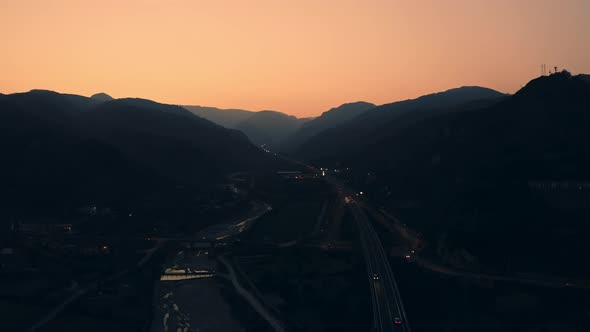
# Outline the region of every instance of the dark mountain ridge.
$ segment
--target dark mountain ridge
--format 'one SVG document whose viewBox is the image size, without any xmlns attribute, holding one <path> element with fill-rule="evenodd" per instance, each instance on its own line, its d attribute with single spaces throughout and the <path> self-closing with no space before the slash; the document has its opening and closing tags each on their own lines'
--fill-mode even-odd
<svg viewBox="0 0 590 332">
<path fill-rule="evenodd" d="M 84 128 L 98 138 L 117 146 L 127 154 L 162 173 L 179 181 L 198 181 L 208 177 L 214 177 L 232 169 L 248 168 L 258 164 L 257 159 L 265 157 L 260 150 L 248 142 L 247 137 L 238 131 L 224 128 L 209 121 L 198 117 L 181 107 L 156 103 L 152 101 L 140 99 L 120 99 L 104 103 L 89 113 L 82 119 Z"/>
<path fill-rule="evenodd" d="M 405 121 L 411 112 L 386 125 L 393 127 L 360 150 L 352 150 L 349 155 L 339 155 L 332 162 L 343 162 L 358 166 L 384 170 L 399 169 L 404 165 L 415 170 L 418 165 L 434 169 L 446 164 L 445 169 L 455 169 L 459 173 L 472 173 L 477 167 L 492 168 L 500 168 L 519 159 L 521 163 L 527 160 L 532 164 L 545 160 L 541 165 L 552 160 L 566 160 L 568 156 L 576 155 L 584 159 L 588 152 L 584 144 L 578 144 L 587 138 L 585 127 L 590 121 L 589 83 L 565 73 L 560 73 L 545 77 L 541 77 L 530 82 L 513 96 L 481 102 L 464 104 L 427 117 Z M 530 174 L 539 167 L 521 170 Z M 396 121 L 405 123 L 396 127 Z"/>
<path fill-rule="evenodd" d="M 362 114 L 368 110 L 377 106 L 373 104 L 361 101 L 357 102 L 347 103 L 331 109 L 323 113 L 318 117 L 305 123 L 295 132 L 288 137 L 281 145 L 280 150 L 289 152 L 294 150 L 306 141 L 324 130 L 336 127 Z"/>
<path fill-rule="evenodd" d="M 396 124 L 396 119 L 407 114 L 414 113 L 404 121 L 409 125 L 423 118 L 427 118 L 441 112 L 452 111 L 460 107 L 472 108 L 474 104 L 492 102 L 505 97 L 505 95 L 490 89 L 478 87 L 462 87 L 409 100 L 382 105 L 371 109 L 339 126 L 325 130 L 307 140 L 294 151 L 295 155 L 304 159 L 319 162 L 325 162 L 329 159 L 338 162 L 343 162 L 378 141 L 383 136 L 388 135 Z"/>
<path fill-rule="evenodd" d="M 109 101 L 114 99 L 109 95 L 105 93 L 97 93 L 93 95 L 89 98 L 99 101 Z"/>
<path fill-rule="evenodd" d="M 227 128 L 237 129 L 245 133 L 248 138 L 256 145 L 276 146 L 303 124 L 312 118 L 306 118 L 300 119 L 280 112 L 267 110 L 257 112 L 238 109 L 221 109 L 213 107 L 193 106 L 183 106 L 184 108 L 197 115 Z"/>
<path fill-rule="evenodd" d="M 198 116 L 204 118 L 208 120 L 224 127 L 233 129 L 241 123 L 253 115 L 256 112 L 247 110 L 237 109 L 222 109 L 214 107 L 196 106 L 182 106 L 186 109 Z"/>
<path fill-rule="evenodd" d="M 173 186 L 177 184 L 206 184 L 221 180 L 225 172 L 255 168 L 264 164 L 268 155 L 250 143 L 242 133 L 222 127 L 194 115 L 183 108 L 142 99 L 121 99 L 102 102 L 81 96 L 60 94 L 55 92 L 35 90 L 31 92 L 0 96 L 0 130 L 3 160 L 0 170 L 0 180 L 3 184 L 1 195 L 6 198 L 6 206 L 26 208 L 37 205 L 41 206 L 59 208 L 73 201 L 96 201 L 113 200 L 145 195 L 162 185 Z"/>
<path fill-rule="evenodd" d="M 236 129 L 245 133 L 255 145 L 263 145 L 273 147 L 278 146 L 284 139 L 292 134 L 306 121 L 283 113 L 272 111 L 261 111 L 253 114 L 253 115 L 236 126 Z"/>
<path fill-rule="evenodd" d="M 353 168 L 355 183 L 381 204 L 391 207 L 407 222 L 425 234 L 435 248 L 449 253 L 466 248 L 478 261 L 462 262 L 471 268 L 480 269 L 480 263 L 503 272 L 508 257 L 518 272 L 548 273 L 553 275 L 586 274 L 590 272 L 578 262 L 590 259 L 590 252 L 585 245 L 589 228 L 586 223 L 590 198 L 587 187 L 590 182 L 590 146 L 585 143 L 590 141 L 590 83 L 566 72 L 535 78 L 514 95 L 483 107 L 440 112 L 387 135 L 346 159 L 346 164 Z"/>
</svg>

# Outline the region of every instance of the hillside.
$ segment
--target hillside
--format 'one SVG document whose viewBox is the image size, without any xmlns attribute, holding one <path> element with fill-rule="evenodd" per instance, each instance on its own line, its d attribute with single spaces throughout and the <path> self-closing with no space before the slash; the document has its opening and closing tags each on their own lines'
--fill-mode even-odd
<svg viewBox="0 0 590 332">
<path fill-rule="evenodd" d="M 224 128 L 197 116 L 180 107 L 139 99 L 124 99 L 101 101 L 81 96 L 60 94 L 49 91 L 35 90 L 31 92 L 0 96 L 0 130 L 3 160 L 0 170 L 3 185 L 1 195 L 8 198 L 2 201 L 15 209 L 36 206 L 35 210 L 52 209 L 62 209 L 76 202 L 129 200 L 136 196 L 146 197 L 160 186 L 211 184 L 222 179 L 226 172 L 257 168 L 264 164 L 268 155 L 250 143 L 241 132 Z"/>
<path fill-rule="evenodd" d="M 136 164 L 124 156 L 113 146 L 76 133 L 71 116 L 68 122 L 68 111 L 75 111 L 69 108 L 68 96 L 62 96 L 52 93 L 43 92 L 43 97 L 36 91 L 29 94 L 9 95 L 0 97 L 0 145 L 4 162 L 0 163 L 0 174 L 2 206 L 0 217 L 5 213 L 20 215 L 51 215 L 61 213 L 67 206 L 77 206 L 89 202 L 116 202 L 126 197 L 136 196 L 148 188 L 161 185 L 163 180 L 146 168 Z M 46 121 L 53 113 L 55 121 Z"/>
<path fill-rule="evenodd" d="M 277 146 L 286 138 L 295 132 L 306 120 L 299 119 L 293 116 L 290 116 L 283 113 L 271 111 L 260 111 L 262 112 L 257 112 L 252 116 L 239 124 L 236 128 L 246 134 L 254 144 L 258 145 Z"/>
<path fill-rule="evenodd" d="M 228 128 L 235 128 L 242 122 L 253 116 L 255 112 L 246 110 L 236 109 L 221 109 L 213 107 L 197 106 L 182 106 L 196 115 L 203 118 L 222 126 Z"/>
<path fill-rule="evenodd" d="M 90 98 L 101 102 L 113 100 L 113 98 L 109 95 L 105 93 L 99 93 L 92 95 Z"/>
<path fill-rule="evenodd" d="M 289 136 L 283 144 L 281 144 L 281 150 L 289 152 L 295 150 L 303 143 L 312 137 L 325 130 L 336 127 L 362 114 L 368 110 L 377 106 L 374 104 L 360 101 L 359 102 L 347 103 L 331 109 L 323 113 L 318 117 L 305 123 L 295 132 Z"/>
<path fill-rule="evenodd" d="M 184 108 L 197 115 L 227 128 L 236 129 L 242 132 L 256 145 L 265 145 L 268 147 L 276 147 L 288 137 L 303 124 L 312 119 L 306 118 L 300 119 L 280 112 L 272 111 L 258 111 L 258 112 L 236 109 L 221 109 L 212 107 L 194 106 L 183 106 Z"/>
<path fill-rule="evenodd" d="M 512 171 L 518 170 L 529 177 L 539 177 L 552 178 L 573 176 L 577 168 L 564 166 L 568 160 L 585 161 L 588 151 L 584 144 L 578 144 L 587 137 L 585 128 L 590 120 L 589 104 L 590 84 L 565 73 L 561 73 L 547 77 L 541 77 L 530 82 L 514 95 L 490 106 L 478 108 L 474 111 L 460 110 L 443 114 L 423 120 L 399 132 L 394 132 L 382 138 L 360 155 L 367 159 L 366 164 L 378 164 L 385 169 L 398 165 L 403 160 L 412 165 L 420 160 L 428 160 L 429 165 L 448 169 L 455 168 L 457 173 L 472 174 L 475 169 L 483 168 L 487 171 L 501 169 L 509 166 Z M 384 154 L 379 152 L 386 149 L 390 153 Z M 577 175 L 582 176 L 586 172 L 581 172 Z M 547 167 L 550 162 L 554 167 Z M 430 162 L 434 158 L 436 162 Z"/>
<path fill-rule="evenodd" d="M 507 258 L 518 272 L 546 273 L 554 275 L 590 275 L 590 271 L 577 263 L 590 259 L 590 251 L 584 245 L 589 229 L 585 221 L 590 217 L 587 209 L 590 199 L 587 185 L 590 181 L 590 148 L 584 142 L 590 141 L 590 83 L 564 72 L 533 80 L 515 94 L 491 105 L 468 110 L 460 109 L 424 119 L 380 139 L 353 157 L 347 165 L 354 168 L 355 183 L 377 200 L 399 213 L 409 224 L 423 232 L 439 255 L 451 260 L 454 252 L 466 248 L 477 260 L 459 262 L 478 270 L 480 264 L 504 273 Z"/>
<path fill-rule="evenodd" d="M 505 95 L 490 89 L 478 87 L 463 87 L 438 93 L 432 94 L 409 100 L 387 104 L 371 109 L 339 126 L 325 130 L 307 140 L 292 152 L 297 156 L 304 159 L 319 162 L 341 163 L 353 158 L 355 154 L 366 149 L 377 141 L 384 135 L 390 135 L 396 119 L 407 114 L 414 113 L 411 117 L 417 121 L 437 114 L 455 110 L 460 106 L 471 108 L 480 103 L 486 103 L 486 101 L 495 101 L 504 97 Z M 409 125 L 415 121 L 407 121 Z"/>
<path fill-rule="evenodd" d="M 251 168 L 258 164 L 265 155 L 261 150 L 250 144 L 244 135 L 237 131 L 224 128 L 204 119 L 198 117 L 180 107 L 155 103 L 151 101 L 138 99 L 121 99 L 104 103 L 80 119 L 87 131 L 97 138 L 116 146 L 129 157 L 140 162 L 169 177 L 181 182 L 198 182 L 230 171 Z"/>
</svg>

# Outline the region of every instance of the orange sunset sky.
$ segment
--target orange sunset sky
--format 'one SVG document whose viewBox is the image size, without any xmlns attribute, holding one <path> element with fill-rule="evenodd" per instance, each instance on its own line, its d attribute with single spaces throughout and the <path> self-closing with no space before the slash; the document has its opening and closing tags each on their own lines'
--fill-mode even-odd
<svg viewBox="0 0 590 332">
<path fill-rule="evenodd" d="M 590 72 L 590 0 L 582 0 L 232 0 L 183 1 L 119 0 L 86 1 L 82 0 L 0 0 L 0 93 L 13 93 L 38 88 L 85 95 L 103 91 L 115 97 L 141 97 L 172 104 L 189 104 L 257 110 L 272 109 L 299 116 L 312 116 L 345 102 L 361 100 L 382 104 L 464 85 L 480 85 L 511 93 L 539 74 L 541 64 L 564 67 L 575 73 Z"/>
</svg>

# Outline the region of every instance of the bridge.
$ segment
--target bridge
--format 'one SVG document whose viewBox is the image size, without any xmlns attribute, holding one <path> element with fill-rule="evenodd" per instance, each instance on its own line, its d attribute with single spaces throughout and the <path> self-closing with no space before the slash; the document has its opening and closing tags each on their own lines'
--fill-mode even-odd
<svg viewBox="0 0 590 332">
<path fill-rule="evenodd" d="M 177 269 L 171 268 L 167 268 L 161 276 L 160 279 L 162 281 L 176 281 L 196 279 L 203 278 L 209 278 L 215 276 L 215 271 L 205 270 L 194 270 L 189 268 Z"/>
</svg>

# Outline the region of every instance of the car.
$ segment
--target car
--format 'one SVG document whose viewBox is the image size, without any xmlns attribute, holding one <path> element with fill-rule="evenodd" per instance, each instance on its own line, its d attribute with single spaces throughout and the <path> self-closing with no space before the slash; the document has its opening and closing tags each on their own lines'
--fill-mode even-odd
<svg viewBox="0 0 590 332">
<path fill-rule="evenodd" d="M 379 280 L 379 275 L 376 273 L 374 273 L 373 276 L 373 280 Z"/>
<path fill-rule="evenodd" d="M 393 321 L 395 325 L 401 325 L 402 323 L 401 319 L 399 317 L 395 317 Z"/>
</svg>

